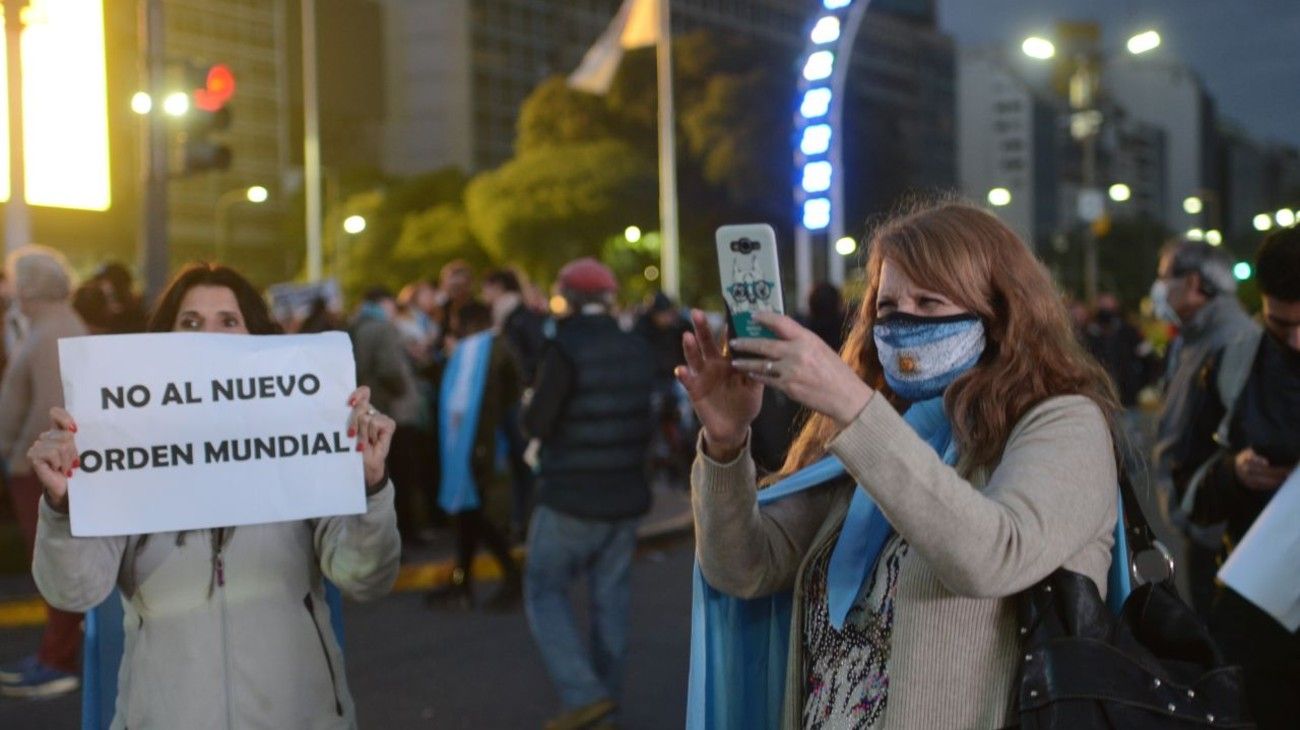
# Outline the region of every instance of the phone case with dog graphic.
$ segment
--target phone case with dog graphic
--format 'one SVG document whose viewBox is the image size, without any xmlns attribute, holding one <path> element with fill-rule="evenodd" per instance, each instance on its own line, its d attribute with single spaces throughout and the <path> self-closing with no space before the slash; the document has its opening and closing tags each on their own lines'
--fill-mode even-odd
<svg viewBox="0 0 1300 730">
<path fill-rule="evenodd" d="M 720 227 L 716 233 L 716 239 L 723 296 L 728 308 L 733 336 L 775 338 L 775 334 L 754 320 L 754 315 L 760 312 L 784 313 L 775 232 L 768 224 L 740 224 Z"/>
</svg>

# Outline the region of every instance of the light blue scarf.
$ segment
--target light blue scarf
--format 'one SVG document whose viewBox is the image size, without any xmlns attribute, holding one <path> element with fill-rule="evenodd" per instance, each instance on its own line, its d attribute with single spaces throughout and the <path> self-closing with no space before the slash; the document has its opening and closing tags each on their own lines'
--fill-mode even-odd
<svg viewBox="0 0 1300 730">
<path fill-rule="evenodd" d="M 745 730 L 781 727 L 794 596 L 788 591 L 753 599 L 739 599 L 708 586 L 696 561 L 693 580 L 691 648 L 686 726 L 690 730 Z M 862 487 L 857 486 L 831 558 L 827 580 L 829 613 L 834 626 L 841 627 L 892 530 L 886 519 Z M 903 418 L 950 465 L 957 459 L 950 426 L 939 397 L 912 405 Z M 846 473 L 842 462 L 829 456 L 758 492 L 759 507 L 827 483 Z M 1108 603 L 1117 614 L 1130 591 L 1129 558 L 1121 499 L 1109 580 Z"/>
<path fill-rule="evenodd" d="M 787 591 L 763 598 L 739 599 L 713 589 L 704 579 L 697 561 L 694 572 L 691 659 L 688 692 L 687 727 L 693 730 L 729 728 L 774 728 L 780 726 L 791 625 L 792 594 Z M 866 575 L 893 530 L 863 488 L 857 487 L 830 562 L 827 579 L 828 601 L 833 623 L 839 628 L 858 594 Z M 758 492 L 759 506 L 829 483 L 845 473 L 845 466 L 835 457 L 827 457 Z M 942 455 L 951 451 L 951 429 L 944 413 L 941 397 L 912 405 L 903 419 Z"/>
<path fill-rule="evenodd" d="M 460 342 L 449 359 L 441 384 L 439 403 L 439 441 L 441 461 L 439 504 L 448 514 L 457 514 L 479 508 L 481 502 L 478 488 L 473 479 L 472 458 L 489 366 L 493 336 L 491 332 L 484 332 L 467 338 Z"/>
</svg>

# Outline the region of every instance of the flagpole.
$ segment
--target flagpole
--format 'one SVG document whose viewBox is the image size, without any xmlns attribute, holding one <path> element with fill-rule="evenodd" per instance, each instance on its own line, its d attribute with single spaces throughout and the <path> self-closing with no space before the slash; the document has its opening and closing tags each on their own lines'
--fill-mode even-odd
<svg viewBox="0 0 1300 730">
<path fill-rule="evenodd" d="M 658 0 L 659 30 L 657 48 L 657 69 L 659 112 L 659 162 L 661 233 L 661 257 L 662 289 L 669 297 L 680 301 L 678 200 L 676 188 L 675 127 L 671 48 L 671 0 Z"/>
<path fill-rule="evenodd" d="M 321 150 L 319 130 L 319 117 L 316 10 L 315 0 L 302 0 L 303 107 L 304 115 L 304 142 L 305 214 L 306 246 L 306 274 L 309 282 L 318 282 L 322 277 L 322 227 Z"/>
</svg>

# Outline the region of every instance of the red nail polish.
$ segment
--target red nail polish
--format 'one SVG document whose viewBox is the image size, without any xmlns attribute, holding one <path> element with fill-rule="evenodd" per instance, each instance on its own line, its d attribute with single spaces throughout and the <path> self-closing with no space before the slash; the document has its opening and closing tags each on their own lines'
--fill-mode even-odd
<svg viewBox="0 0 1300 730">
<path fill-rule="evenodd" d="M 73 476 L 73 471 L 74 470 L 70 469 L 66 471 L 66 476 L 70 478 Z"/>
<path fill-rule="evenodd" d="M 355 437 L 356 433 L 356 429 L 354 428 L 349 428 L 348 431 L 348 436 L 351 437 Z"/>
<path fill-rule="evenodd" d="M 80 465 L 79 458 L 74 458 L 74 460 L 72 466 L 74 469 L 79 468 Z"/>
<path fill-rule="evenodd" d="M 75 433 L 76 433 L 78 429 L 77 428 L 75 424 L 74 424 L 69 428 L 70 432 Z"/>
<path fill-rule="evenodd" d="M 364 451 L 365 449 L 365 444 L 363 443 L 359 443 L 357 449 L 358 447 L 358 451 Z"/>
</svg>

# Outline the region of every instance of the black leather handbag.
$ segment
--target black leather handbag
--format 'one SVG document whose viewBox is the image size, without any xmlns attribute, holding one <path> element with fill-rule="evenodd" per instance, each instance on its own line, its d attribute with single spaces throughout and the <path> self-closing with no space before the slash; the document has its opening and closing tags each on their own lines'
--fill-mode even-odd
<svg viewBox="0 0 1300 730">
<path fill-rule="evenodd" d="M 1157 543 L 1127 477 L 1122 477 L 1121 488 L 1128 540 L 1134 555 L 1133 566 L 1150 566 L 1154 555 L 1165 565 L 1164 574 L 1133 589 L 1118 616 L 1111 611 L 1090 578 L 1062 568 L 1017 597 L 1020 632 L 1023 637 L 1022 669 L 1018 689 L 1018 719 L 1021 730 L 1068 730 L 1102 728 L 1164 730 L 1191 728 L 1254 728 L 1247 711 L 1242 668 L 1228 665 L 1200 619 L 1177 595 L 1172 578 L 1172 563 L 1165 548 Z M 1134 575 L 1135 586 L 1145 577 Z"/>
</svg>

